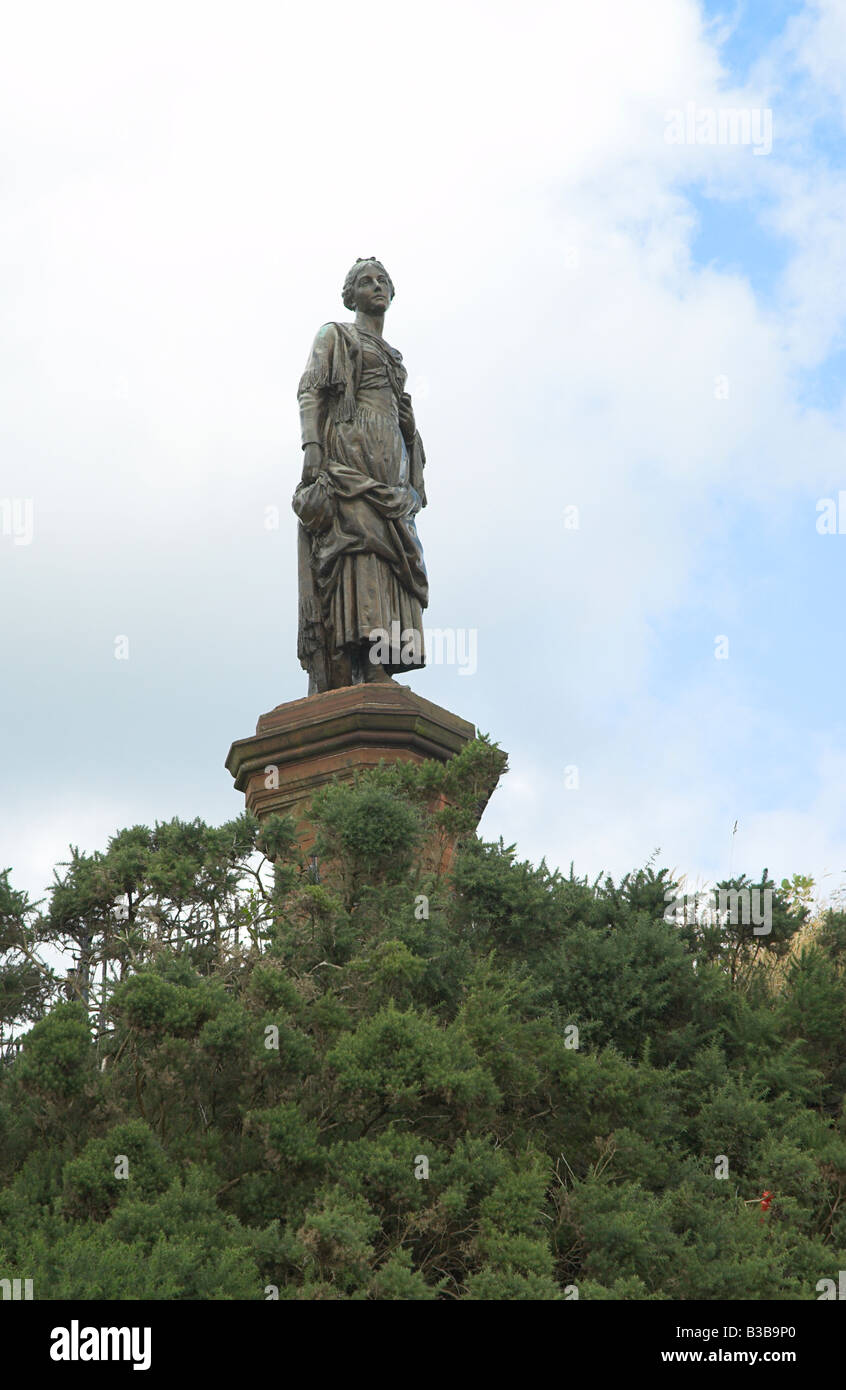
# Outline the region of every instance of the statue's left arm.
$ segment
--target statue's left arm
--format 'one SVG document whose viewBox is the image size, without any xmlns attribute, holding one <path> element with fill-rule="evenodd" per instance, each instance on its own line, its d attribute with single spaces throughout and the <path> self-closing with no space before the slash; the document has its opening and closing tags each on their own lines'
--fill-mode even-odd
<svg viewBox="0 0 846 1390">
<path fill-rule="evenodd" d="M 424 481 L 425 453 L 420 435 L 417 430 L 410 394 L 403 391 L 398 406 L 400 427 L 409 453 L 410 473 L 410 482 L 420 499 L 420 508 L 425 507 L 427 503 Z"/>
</svg>

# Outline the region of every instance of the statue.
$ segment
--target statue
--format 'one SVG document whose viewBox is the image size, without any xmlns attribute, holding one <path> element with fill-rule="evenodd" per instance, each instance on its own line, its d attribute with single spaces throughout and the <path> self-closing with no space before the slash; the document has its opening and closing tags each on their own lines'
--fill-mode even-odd
<svg viewBox="0 0 846 1390">
<path fill-rule="evenodd" d="M 309 676 L 308 697 L 282 702 L 258 718 L 255 735 L 233 742 L 226 763 L 250 813 L 263 821 L 276 816 L 292 816 L 300 856 L 312 855 L 318 830 L 312 802 L 322 787 L 355 781 L 361 773 L 380 765 L 447 764 L 477 737 L 472 723 L 420 696 L 391 676 L 425 666 L 422 616 L 428 602 L 428 581 L 415 519 L 426 501 L 423 483 L 425 456 L 417 430 L 401 354 L 383 338 L 384 316 L 395 294 L 391 278 L 379 260 L 359 258 L 345 279 L 342 299 L 355 321 L 326 323 L 317 333 L 298 391 L 305 462 L 292 502 L 298 519 L 299 659 Z M 439 818 L 420 853 L 425 873 L 446 874 L 460 841 L 471 832 L 506 762 L 499 749 L 479 747 L 467 759 L 473 782 L 472 805 L 452 804 L 448 781 L 426 775 L 426 803 L 432 813 L 452 808 L 456 813 L 448 825 Z"/>
<path fill-rule="evenodd" d="M 382 333 L 385 314 L 395 293 L 391 278 L 377 259 L 359 258 L 346 277 L 342 294 L 344 306 L 355 313 L 355 322 L 328 322 L 318 332 L 298 390 L 304 455 L 303 474 L 292 501 L 298 520 L 299 617 L 298 656 L 309 677 L 309 694 L 390 678 L 395 673 L 425 666 L 421 612 L 428 604 L 428 580 L 414 516 L 426 503 L 423 479 L 425 457 L 406 384 L 407 375 L 400 352 L 386 342 Z"/>
</svg>

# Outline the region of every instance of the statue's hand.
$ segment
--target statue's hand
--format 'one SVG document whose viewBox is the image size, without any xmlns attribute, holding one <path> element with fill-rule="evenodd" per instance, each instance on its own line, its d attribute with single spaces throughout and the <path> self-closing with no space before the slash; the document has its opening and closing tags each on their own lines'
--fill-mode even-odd
<svg viewBox="0 0 846 1390">
<path fill-rule="evenodd" d="M 331 527 L 335 519 L 334 491 L 331 482 L 325 473 L 321 473 L 316 479 L 310 479 L 305 476 L 296 489 L 292 501 L 292 508 L 307 531 L 314 535 L 320 535 Z"/>
<path fill-rule="evenodd" d="M 305 484 L 314 482 L 322 465 L 323 457 L 323 449 L 319 443 L 314 442 L 305 444 L 302 480 Z"/>
<path fill-rule="evenodd" d="M 416 429 L 415 416 L 408 393 L 403 393 L 399 400 L 398 409 L 400 428 L 407 443 L 413 439 Z"/>
</svg>

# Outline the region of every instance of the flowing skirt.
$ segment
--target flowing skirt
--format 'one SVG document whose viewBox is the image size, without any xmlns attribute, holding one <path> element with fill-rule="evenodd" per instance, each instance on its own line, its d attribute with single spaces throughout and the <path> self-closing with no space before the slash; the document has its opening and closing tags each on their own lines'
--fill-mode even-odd
<svg viewBox="0 0 846 1390">
<path fill-rule="evenodd" d="M 334 654 L 386 635 L 394 647 L 410 629 L 416 634 L 413 644 L 405 641 L 405 658 L 384 663 L 389 673 L 424 666 L 422 612 L 428 600 L 428 580 L 414 518 L 421 500 L 410 484 L 408 452 L 396 418 L 366 403 L 359 405 L 353 420 L 333 425 L 328 432 L 326 470 L 332 519 L 330 527 L 313 537 L 312 557 L 328 646 Z"/>
</svg>

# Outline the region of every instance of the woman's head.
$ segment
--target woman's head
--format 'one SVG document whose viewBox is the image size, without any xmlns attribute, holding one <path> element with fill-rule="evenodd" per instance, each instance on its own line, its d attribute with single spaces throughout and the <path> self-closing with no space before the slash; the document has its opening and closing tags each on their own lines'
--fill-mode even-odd
<svg viewBox="0 0 846 1390">
<path fill-rule="evenodd" d="M 359 258 L 347 274 L 342 291 L 343 305 L 352 312 L 361 307 L 373 312 L 386 309 L 392 300 L 395 292 L 393 282 L 381 262 L 373 258 Z M 368 302 L 360 303 L 361 298 Z"/>
</svg>

